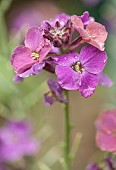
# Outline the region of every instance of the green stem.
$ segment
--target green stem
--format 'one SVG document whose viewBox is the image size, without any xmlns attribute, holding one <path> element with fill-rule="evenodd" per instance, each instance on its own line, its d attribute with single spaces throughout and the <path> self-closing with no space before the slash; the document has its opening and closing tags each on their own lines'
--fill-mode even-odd
<svg viewBox="0 0 116 170">
<path fill-rule="evenodd" d="M 68 103 L 65 104 L 65 113 L 64 117 L 65 125 L 65 152 L 64 150 L 65 154 L 64 152 L 65 162 L 65 170 L 70 170 L 70 168 L 71 164 L 69 155 L 70 153 L 70 124 L 69 109 L 69 100 L 68 91 L 66 91 L 66 96 Z"/>
</svg>

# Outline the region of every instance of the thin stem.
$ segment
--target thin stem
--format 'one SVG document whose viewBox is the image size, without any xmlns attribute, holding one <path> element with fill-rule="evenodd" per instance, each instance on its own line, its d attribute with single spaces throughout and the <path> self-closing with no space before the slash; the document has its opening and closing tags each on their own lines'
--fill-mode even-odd
<svg viewBox="0 0 116 170">
<path fill-rule="evenodd" d="M 67 104 L 66 102 L 65 107 L 65 113 L 64 117 L 65 125 L 65 148 L 64 152 L 65 162 L 65 168 L 66 170 L 70 170 L 70 168 L 71 164 L 69 155 L 70 153 L 70 124 L 69 109 L 69 100 L 68 91 L 66 91 Z"/>
</svg>

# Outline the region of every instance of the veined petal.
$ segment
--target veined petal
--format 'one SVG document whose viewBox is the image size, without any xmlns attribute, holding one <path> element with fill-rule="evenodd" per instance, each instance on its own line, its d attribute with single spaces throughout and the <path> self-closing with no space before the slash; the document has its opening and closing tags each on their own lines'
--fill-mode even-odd
<svg viewBox="0 0 116 170">
<path fill-rule="evenodd" d="M 31 67 L 35 62 L 32 58 L 31 56 L 31 52 L 30 49 L 24 46 L 20 46 L 15 49 L 13 54 L 11 58 L 11 62 L 14 68 L 15 72 L 19 74 L 23 72 L 25 70 Z"/>
<path fill-rule="evenodd" d="M 97 48 L 92 55 L 91 53 L 92 57 L 89 59 L 91 60 L 89 60 L 83 65 L 86 71 L 87 71 L 94 74 L 98 74 L 98 73 L 102 72 L 102 71 L 104 68 L 107 62 L 107 56 L 106 52 L 98 50 Z"/>
<path fill-rule="evenodd" d="M 60 56 L 55 56 L 51 58 L 57 63 L 55 64 L 58 64 L 64 66 L 70 66 L 74 64 L 78 61 L 79 61 L 79 54 L 75 52 L 72 52 L 74 53 L 64 54 Z"/>
<path fill-rule="evenodd" d="M 42 28 L 37 27 L 33 27 L 29 29 L 25 37 L 25 46 L 31 49 L 31 51 L 37 51 L 38 52 L 41 48 L 43 44 L 43 32 Z"/>
<path fill-rule="evenodd" d="M 107 38 L 108 33 L 107 32 L 105 28 L 102 24 L 96 22 L 92 22 L 87 26 L 86 30 L 91 39 L 91 41 L 89 43 L 92 45 L 97 46 L 95 47 L 99 48 L 99 50 L 103 51 L 104 49 L 104 44 Z"/>
<path fill-rule="evenodd" d="M 94 91 L 98 84 L 98 76 L 87 72 L 85 70 L 81 75 L 81 85 L 79 89 L 80 93 L 81 91 L 82 96 L 84 96 L 86 98 L 92 95 Z"/>
<path fill-rule="evenodd" d="M 78 31 L 78 28 L 80 28 L 84 29 L 84 25 L 82 21 L 78 16 L 74 15 L 71 17 L 71 21 L 72 23 L 74 28 Z"/>
<path fill-rule="evenodd" d="M 61 86 L 63 89 L 70 90 L 77 90 L 79 89 L 80 79 L 80 74 L 76 72 L 70 67 L 57 65 L 56 68 L 55 72 L 56 72 L 57 77 L 58 75 L 58 82 Z"/>
<path fill-rule="evenodd" d="M 80 60 L 82 65 L 83 65 L 88 62 L 89 62 L 89 60 L 97 56 L 94 56 L 97 54 L 98 55 L 100 52 L 98 49 L 91 45 L 86 45 L 88 46 L 83 47 L 80 52 Z"/>
<path fill-rule="evenodd" d="M 44 38 L 44 43 L 41 49 L 39 54 L 40 54 L 39 62 L 40 61 L 41 62 L 47 55 L 51 50 L 51 45 L 49 40 L 45 39 Z"/>
</svg>

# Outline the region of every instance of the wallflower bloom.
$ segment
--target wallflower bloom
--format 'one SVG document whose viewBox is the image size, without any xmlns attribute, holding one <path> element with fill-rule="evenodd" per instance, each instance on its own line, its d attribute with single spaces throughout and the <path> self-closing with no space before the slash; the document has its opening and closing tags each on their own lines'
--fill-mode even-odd
<svg viewBox="0 0 116 170">
<path fill-rule="evenodd" d="M 63 95 L 63 90 L 56 80 L 50 79 L 48 81 L 48 85 L 50 89 L 50 91 L 44 95 L 44 98 L 45 104 L 50 105 L 51 105 L 56 101 L 58 101 L 66 103 L 67 102 Z"/>
<path fill-rule="evenodd" d="M 16 73 L 20 77 L 27 77 L 30 75 L 34 75 L 39 74 L 42 69 L 45 65 L 45 61 L 44 60 L 47 55 L 50 51 L 51 50 L 51 46 L 49 40 L 45 39 L 43 36 L 43 31 L 41 28 L 35 27 L 31 27 L 33 28 L 30 28 L 26 35 L 25 40 L 25 46 L 22 45 L 17 47 L 14 51 L 14 52 L 11 58 L 11 64 L 12 64 L 14 69 Z"/>
<path fill-rule="evenodd" d="M 98 146 L 101 150 L 106 151 L 115 152 L 116 154 L 116 110 L 112 110 L 104 112 L 98 117 L 98 118 L 96 122 L 96 127 L 97 131 L 96 138 L 96 142 Z"/>
<path fill-rule="evenodd" d="M 74 28 L 78 31 L 84 42 L 88 43 L 94 46 L 99 49 L 99 50 L 104 51 L 104 44 L 106 40 L 108 32 L 107 34 L 107 32 L 104 26 L 99 23 L 95 22 L 92 22 L 87 25 L 86 29 L 84 29 L 84 25 L 82 21 L 78 16 L 74 15 L 71 18 L 72 23 Z"/>
<path fill-rule="evenodd" d="M 9 121 L 11 122 L 7 122 L 5 126 L 1 128 L 0 129 L 0 161 L 3 162 L 12 162 L 16 161 L 20 159 L 24 156 L 31 156 L 37 153 L 38 147 L 39 146 L 37 141 L 33 138 L 31 136 L 31 131 L 30 126 L 27 122 L 21 121 Z"/>
<path fill-rule="evenodd" d="M 89 13 L 90 12 L 86 11 L 82 14 L 84 15 L 78 16 L 82 21 L 84 25 L 85 28 L 88 27 L 86 26 L 92 22 L 94 22 L 94 18 L 90 16 L 89 17 Z"/>
<path fill-rule="evenodd" d="M 79 54 L 75 52 L 69 54 L 65 54 L 57 57 L 53 57 L 53 58 L 56 62 L 58 64 L 56 67 L 56 74 L 58 77 L 58 82 L 61 86 L 63 88 L 69 90 L 78 90 L 81 92 L 82 96 L 87 97 L 93 94 L 93 93 L 99 82 L 98 75 L 103 70 L 105 66 L 107 61 L 107 57 L 106 53 L 101 51 L 94 47 L 90 45 L 89 45 L 82 48 L 80 54 Z"/>
</svg>

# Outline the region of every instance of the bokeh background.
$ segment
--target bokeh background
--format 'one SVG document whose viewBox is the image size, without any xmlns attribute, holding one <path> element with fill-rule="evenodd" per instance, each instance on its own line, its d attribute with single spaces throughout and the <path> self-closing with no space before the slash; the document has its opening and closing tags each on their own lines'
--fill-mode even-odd
<svg viewBox="0 0 116 170">
<path fill-rule="evenodd" d="M 61 169 L 60 159 L 62 155 L 62 151 L 61 142 L 64 140 L 63 109 L 59 102 L 50 107 L 45 106 L 43 100 L 43 94 L 48 91 L 47 83 L 46 82 L 50 77 L 54 77 L 53 75 L 44 71 L 38 76 L 33 76 L 26 79 L 21 83 L 17 84 L 13 81 L 14 73 L 9 61 L 11 55 L 15 47 L 23 42 L 25 32 L 26 32 L 30 26 L 40 25 L 41 21 L 53 18 L 57 14 L 64 12 L 70 15 L 74 14 L 81 15 L 85 11 L 89 11 L 91 16 L 95 17 L 95 20 L 105 25 L 109 35 L 106 44 L 106 50 L 109 58 L 108 63 L 105 69 L 105 73 L 109 75 L 113 82 L 113 87 L 109 89 L 105 87 L 98 87 L 92 97 L 85 99 L 77 92 L 70 92 L 70 115 L 72 123 L 75 125 L 72 131 L 72 145 L 76 135 L 80 140 L 74 162 L 73 170 L 84 170 L 87 164 L 91 161 L 97 160 L 100 156 L 100 152 L 95 143 L 95 128 L 94 123 L 99 113 L 107 109 L 116 108 L 116 88 L 115 84 L 116 80 L 116 19 L 116 0 L 32 0 L 0 0 L 0 126 L 2 126 L 7 119 L 19 119 L 17 120 L 25 119 L 30 121 L 33 126 L 33 136 L 36 137 L 41 144 L 41 147 L 36 157 L 36 169 L 45 170 L 57 170 Z"/>
</svg>

